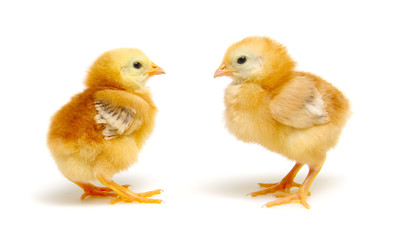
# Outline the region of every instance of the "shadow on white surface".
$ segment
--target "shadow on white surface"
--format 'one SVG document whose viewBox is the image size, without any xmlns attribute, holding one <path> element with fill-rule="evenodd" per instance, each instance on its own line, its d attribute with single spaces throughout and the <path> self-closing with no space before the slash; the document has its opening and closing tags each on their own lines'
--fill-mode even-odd
<svg viewBox="0 0 396 240">
<path fill-rule="evenodd" d="M 260 190 L 265 188 L 259 187 L 257 183 L 277 183 L 284 177 L 280 175 L 270 175 L 264 176 L 250 175 L 248 176 L 243 176 L 233 177 L 229 176 L 226 178 L 224 177 L 202 182 L 193 187 L 195 188 L 203 194 L 225 198 L 246 198 L 249 193 Z M 329 194 L 338 188 L 342 188 L 347 182 L 346 176 L 340 175 L 319 175 L 311 187 L 311 193 L 314 195 L 318 195 L 322 194 L 327 195 L 326 192 Z M 303 175 L 296 178 L 296 182 L 302 183 L 305 177 Z M 267 197 L 268 196 L 272 199 L 272 193 L 265 196 L 259 196 L 255 198 Z M 297 190 L 297 188 L 293 188 L 292 192 Z"/>
<path fill-rule="evenodd" d="M 55 205 L 64 206 L 74 206 L 97 205 L 103 205 L 108 203 L 111 199 L 111 197 L 88 197 L 82 201 L 80 198 L 83 193 L 82 189 L 81 189 L 76 185 L 72 183 L 68 184 L 69 183 L 61 183 L 57 185 L 52 185 L 39 193 L 36 197 L 37 201 L 43 204 Z"/>
<path fill-rule="evenodd" d="M 233 205 L 235 201 L 241 201 L 255 205 L 255 203 L 264 204 L 275 199 L 272 194 L 260 196 L 254 198 L 247 195 L 251 192 L 262 190 L 256 183 L 272 183 L 277 182 L 282 179 L 283 175 L 271 175 L 261 176 L 264 174 L 253 174 L 245 176 L 239 175 L 215 176 L 207 176 L 203 179 L 197 179 L 185 183 L 179 182 L 173 182 L 173 186 L 168 184 L 159 186 L 160 181 L 149 176 L 137 175 L 116 177 L 115 181 L 120 184 L 131 184 L 130 189 L 135 192 L 141 192 L 148 191 L 160 188 L 165 191 L 161 194 L 154 197 L 164 200 L 169 207 L 181 204 L 186 201 L 192 204 L 206 202 L 216 205 L 216 201 L 220 201 L 224 203 L 229 199 L 229 204 Z M 40 189 L 35 196 L 37 202 L 48 205 L 59 206 L 107 206 L 112 197 L 88 197 L 83 200 L 79 200 L 83 192 L 79 187 L 68 181 L 59 181 Z M 322 199 L 329 202 L 336 199 L 336 196 L 341 195 L 348 181 L 347 177 L 343 175 L 329 174 L 324 174 L 318 176 L 311 189 L 312 196 L 309 198 L 313 200 L 313 197 L 319 201 Z M 297 176 L 296 181 L 300 183 L 304 180 L 305 174 Z M 298 189 L 293 187 L 292 192 Z M 96 185 L 101 186 L 99 183 L 93 183 Z"/>
</svg>

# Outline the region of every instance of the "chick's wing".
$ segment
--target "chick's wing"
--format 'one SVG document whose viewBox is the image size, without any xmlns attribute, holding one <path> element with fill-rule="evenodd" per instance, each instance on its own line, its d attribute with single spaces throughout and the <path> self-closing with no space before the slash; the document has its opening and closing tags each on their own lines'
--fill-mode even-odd
<svg viewBox="0 0 396 240">
<path fill-rule="evenodd" d="M 312 78 L 305 76 L 298 76 L 293 79 L 282 89 L 280 93 L 273 98 L 270 103 L 270 110 L 273 118 L 283 124 L 297 128 L 307 128 L 316 125 L 320 125 L 328 123 L 329 119 L 326 107 L 326 103 L 323 101 L 322 96 L 316 87 Z"/>
<path fill-rule="evenodd" d="M 104 128 L 103 133 L 105 139 L 107 140 L 115 138 L 120 136 L 124 134 L 126 130 L 130 128 L 134 120 L 136 113 L 134 110 L 127 107 L 122 106 L 118 106 L 114 104 L 109 101 L 103 100 L 96 100 L 95 103 L 95 107 L 98 113 L 95 117 L 95 121 L 99 124 L 104 124 Z"/>
</svg>

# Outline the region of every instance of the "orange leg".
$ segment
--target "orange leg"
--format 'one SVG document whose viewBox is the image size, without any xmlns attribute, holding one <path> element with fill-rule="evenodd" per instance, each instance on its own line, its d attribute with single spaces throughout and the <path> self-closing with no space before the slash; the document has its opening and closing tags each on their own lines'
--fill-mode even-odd
<svg viewBox="0 0 396 240">
<path fill-rule="evenodd" d="M 300 187 L 301 185 L 302 184 L 295 183 L 294 180 L 297 174 L 302 167 L 304 165 L 300 163 L 296 163 L 289 173 L 278 183 L 273 183 L 267 184 L 263 183 L 259 183 L 259 186 L 264 187 L 266 187 L 266 189 L 250 193 L 249 195 L 253 197 L 260 196 L 258 195 L 263 195 L 276 192 L 278 191 L 282 191 L 286 193 L 290 193 L 290 189 L 294 187 Z"/>
<path fill-rule="evenodd" d="M 301 186 L 297 192 L 293 194 L 276 194 L 275 197 L 279 197 L 280 199 L 267 203 L 266 206 L 269 207 L 290 203 L 296 202 L 301 204 L 308 209 L 310 208 L 306 200 L 306 197 L 309 196 L 309 190 L 314 180 L 318 174 L 320 170 L 320 168 L 318 169 L 310 167 L 309 172 L 306 178 Z"/>
<path fill-rule="evenodd" d="M 116 192 L 116 198 L 110 201 L 111 205 L 121 201 L 128 202 L 152 203 L 162 203 L 162 200 L 158 199 L 153 199 L 147 197 L 150 197 L 154 195 L 159 194 L 160 194 L 162 190 L 157 190 L 141 193 L 134 193 L 127 188 L 117 184 L 113 180 L 109 180 L 103 177 L 102 175 L 98 174 L 97 177 L 100 182 L 104 185 Z"/>
</svg>

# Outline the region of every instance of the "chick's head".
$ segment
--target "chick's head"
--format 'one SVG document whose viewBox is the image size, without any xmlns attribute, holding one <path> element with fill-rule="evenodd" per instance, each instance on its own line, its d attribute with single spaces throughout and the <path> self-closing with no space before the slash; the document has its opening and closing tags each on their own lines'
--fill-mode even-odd
<svg viewBox="0 0 396 240">
<path fill-rule="evenodd" d="M 132 48 L 119 48 L 104 53 L 96 60 L 90 68 L 88 74 L 85 84 L 89 87 L 111 87 L 132 90 L 136 90 L 145 85 L 147 81 L 151 76 L 165 73 L 164 70 L 152 62 L 141 50 Z"/>
<path fill-rule="evenodd" d="M 274 87 L 279 84 L 288 76 L 292 73 L 295 65 L 295 63 L 288 54 L 285 47 L 270 38 L 264 37 L 248 37 L 230 46 L 226 52 L 220 67 L 216 71 L 214 77 L 229 76 L 233 79 L 234 83 L 239 84 L 246 81 L 258 83 L 258 84 L 269 87 Z"/>
</svg>

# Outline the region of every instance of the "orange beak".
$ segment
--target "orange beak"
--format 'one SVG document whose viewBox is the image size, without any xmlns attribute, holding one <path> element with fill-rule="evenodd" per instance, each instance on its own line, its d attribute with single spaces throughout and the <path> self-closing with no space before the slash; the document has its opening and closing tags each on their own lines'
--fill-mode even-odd
<svg viewBox="0 0 396 240">
<path fill-rule="evenodd" d="M 218 77 L 227 76 L 232 76 L 234 71 L 232 70 L 230 70 L 226 68 L 225 64 L 222 64 L 216 71 L 214 75 L 214 78 Z"/>
<path fill-rule="evenodd" d="M 165 71 L 161 68 L 155 64 L 153 62 L 151 68 L 151 69 L 147 71 L 147 75 L 148 74 L 151 76 L 156 75 L 165 74 Z"/>
</svg>

